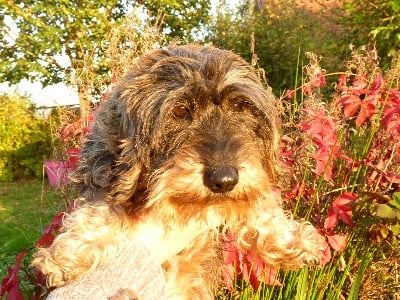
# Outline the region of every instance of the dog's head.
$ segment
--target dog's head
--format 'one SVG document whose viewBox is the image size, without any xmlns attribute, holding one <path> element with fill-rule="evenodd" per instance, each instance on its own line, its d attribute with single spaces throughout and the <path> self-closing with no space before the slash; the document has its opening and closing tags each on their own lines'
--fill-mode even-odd
<svg viewBox="0 0 400 300">
<path fill-rule="evenodd" d="M 104 197 L 113 204 L 122 204 L 127 210 L 152 205 L 165 201 L 174 206 L 194 210 L 208 205 L 243 202 L 267 191 L 276 183 L 278 162 L 277 157 L 278 139 L 276 101 L 272 94 L 264 89 L 252 67 L 239 57 L 231 52 L 211 47 L 192 46 L 171 47 L 167 49 L 154 51 L 140 58 L 115 88 L 113 93 L 98 111 L 92 131 L 83 147 L 76 179 L 82 188 L 83 195 L 89 199 Z"/>
</svg>

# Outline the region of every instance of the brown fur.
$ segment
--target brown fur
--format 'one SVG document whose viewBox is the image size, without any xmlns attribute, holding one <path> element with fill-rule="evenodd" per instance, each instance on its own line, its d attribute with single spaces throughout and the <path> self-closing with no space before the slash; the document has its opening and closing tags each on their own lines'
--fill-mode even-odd
<svg viewBox="0 0 400 300">
<path fill-rule="evenodd" d="M 96 122 L 82 150 L 79 167 L 75 179 L 88 202 L 66 218 L 63 231 L 49 249 L 40 249 L 33 263 L 47 275 L 51 286 L 59 286 L 69 282 L 105 263 L 128 241 L 134 239 L 150 248 L 154 247 L 165 271 L 168 299 L 212 299 L 221 281 L 221 246 L 218 238 L 220 231 L 234 233 L 238 238 L 238 243 L 243 250 L 252 249 L 271 266 L 293 269 L 318 261 L 325 243 L 312 224 L 295 220 L 281 208 L 279 197 L 273 192 L 280 175 L 280 165 L 277 159 L 279 136 L 275 98 L 263 88 L 251 66 L 234 53 L 215 48 L 190 45 L 154 51 L 140 58 L 117 86 L 113 94 L 101 107 L 96 117 Z M 216 172 L 223 172 L 221 166 L 237 171 L 238 176 L 233 188 L 220 190 L 208 182 Z"/>
</svg>

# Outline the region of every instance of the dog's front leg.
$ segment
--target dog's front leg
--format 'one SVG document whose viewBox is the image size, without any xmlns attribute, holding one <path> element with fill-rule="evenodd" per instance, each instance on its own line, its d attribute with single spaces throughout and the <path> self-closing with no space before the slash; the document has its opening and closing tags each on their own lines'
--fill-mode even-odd
<svg viewBox="0 0 400 300">
<path fill-rule="evenodd" d="M 278 206 L 270 211 L 248 217 L 247 223 L 239 232 L 238 241 L 240 246 L 245 249 L 252 249 L 269 265 L 286 269 L 296 269 L 307 264 L 319 264 L 323 249 L 327 246 L 324 238 L 320 235 L 315 227 L 308 222 L 302 221 L 294 220 L 290 213 L 286 212 Z"/>
</svg>

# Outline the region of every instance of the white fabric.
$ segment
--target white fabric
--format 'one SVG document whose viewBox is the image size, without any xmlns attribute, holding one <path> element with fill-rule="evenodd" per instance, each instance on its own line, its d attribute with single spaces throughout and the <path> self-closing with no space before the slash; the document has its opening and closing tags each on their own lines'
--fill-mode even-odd
<svg viewBox="0 0 400 300">
<path fill-rule="evenodd" d="M 116 295 L 120 289 L 130 290 L 136 295 L 139 300 L 158 300 L 166 299 L 165 290 L 165 278 L 161 266 L 150 252 L 146 248 L 135 243 L 130 243 L 112 260 L 106 264 L 88 273 L 74 281 L 64 286 L 57 288 L 49 294 L 47 300 L 67 300 L 65 299 L 78 300 L 89 299 L 104 300 Z M 130 299 L 122 297 L 119 299 Z"/>
</svg>

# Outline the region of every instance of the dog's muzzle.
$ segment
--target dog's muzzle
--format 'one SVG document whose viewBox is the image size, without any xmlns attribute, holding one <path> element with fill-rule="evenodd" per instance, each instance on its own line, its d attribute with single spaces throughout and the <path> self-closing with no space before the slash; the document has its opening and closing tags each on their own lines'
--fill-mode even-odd
<svg viewBox="0 0 400 300">
<path fill-rule="evenodd" d="M 210 170 L 206 170 L 204 174 L 204 184 L 209 188 L 215 193 L 222 193 L 231 191 L 235 186 L 238 182 L 239 178 L 238 170 L 231 165 L 227 164 L 222 164 Z"/>
</svg>

